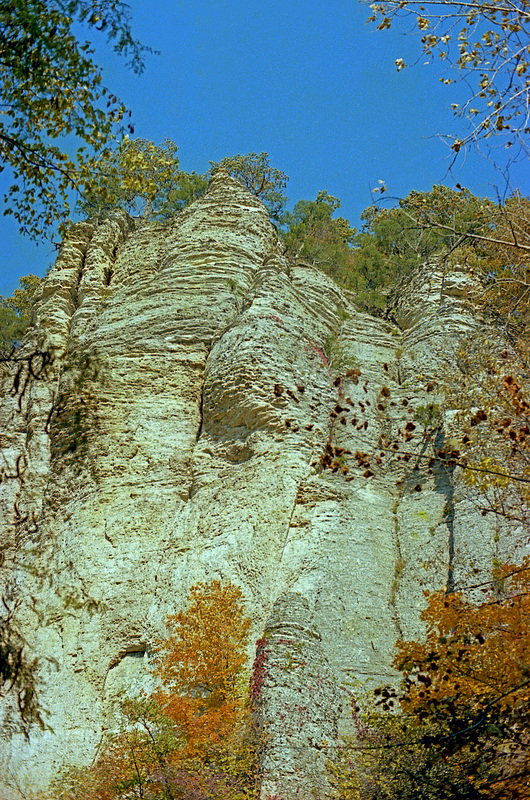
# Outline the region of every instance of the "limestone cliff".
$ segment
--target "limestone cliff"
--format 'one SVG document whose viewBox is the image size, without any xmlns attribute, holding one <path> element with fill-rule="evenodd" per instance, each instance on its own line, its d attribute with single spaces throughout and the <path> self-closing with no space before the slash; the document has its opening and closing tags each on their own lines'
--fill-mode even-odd
<svg viewBox="0 0 530 800">
<path fill-rule="evenodd" d="M 254 624 L 254 641 L 267 630 L 269 668 L 263 688 L 263 712 L 269 721 L 270 745 L 264 759 L 264 796 L 321 797 L 326 793 L 325 763 L 339 727 L 347 724 L 348 693 L 393 678 L 390 666 L 395 638 L 419 634 L 423 590 L 465 584 L 468 574 L 489 576 L 494 557 L 515 553 L 517 532 L 498 529 L 478 512 L 453 470 L 440 466 L 432 474 L 386 457 L 369 478 L 363 454 L 375 453 L 415 419 L 407 448 L 428 447 L 421 422 L 426 413 L 437 415 L 436 444 L 442 446 L 446 432 L 440 381 L 453 369 L 459 341 L 477 324 L 463 303 L 470 278 L 458 271 L 444 276 L 436 265 L 425 266 L 391 298 L 386 320 L 360 313 L 333 280 L 314 268 L 290 266 L 263 205 L 223 171 L 215 171 L 208 193 L 167 225 L 135 222 L 120 212 L 98 225 L 87 222 L 75 225 L 41 291 L 35 324 L 22 350 L 51 352 L 54 360 L 16 396 L 12 374 L 5 376 L 0 424 L 3 479 L 0 485 L 5 580 L 21 600 L 17 619 L 31 650 L 40 657 L 40 693 L 53 731 L 1 741 L 2 798 L 18 797 L 16 785 L 29 794 L 45 786 L 64 762 L 91 763 L 104 728 L 112 725 L 112 700 L 122 688 L 133 691 L 149 686 L 149 647 L 164 630 L 165 617 L 183 606 L 189 586 L 201 579 L 226 578 L 242 587 Z M 303 668 L 289 670 L 289 663 L 303 651 Z"/>
</svg>

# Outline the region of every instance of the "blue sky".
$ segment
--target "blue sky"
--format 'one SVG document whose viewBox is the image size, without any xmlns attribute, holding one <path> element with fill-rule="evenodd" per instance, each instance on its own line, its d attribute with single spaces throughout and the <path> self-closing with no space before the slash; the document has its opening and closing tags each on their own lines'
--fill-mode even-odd
<svg viewBox="0 0 530 800">
<path fill-rule="evenodd" d="M 438 79 L 445 74 L 440 63 L 428 66 L 421 54 L 419 37 L 395 28 L 376 32 L 374 24 L 366 24 L 370 7 L 355 0 L 157 0 L 130 0 L 134 33 L 141 41 L 162 53 L 147 57 L 147 68 L 140 78 L 129 71 L 102 39 L 96 39 L 96 61 L 103 66 L 104 83 L 132 110 L 136 136 L 160 143 L 167 137 L 178 143 L 181 168 L 205 173 L 211 162 L 237 153 L 268 152 L 272 164 L 290 175 L 287 191 L 291 205 L 299 199 L 314 199 L 321 188 L 342 200 L 341 214 L 358 228 L 360 213 L 378 197 L 371 192 L 383 179 L 393 197 L 403 197 L 412 190 L 429 190 L 436 182 L 452 186 L 458 182 L 476 194 L 494 197 L 505 189 L 502 176 L 485 157 L 472 152 L 461 156 L 450 175 L 451 153 L 436 134 L 463 132 L 462 123 L 454 119 L 450 104 L 466 97 L 463 86 L 443 86 Z M 33 273 L 41 276 L 56 256 L 48 242 L 38 246 L 20 237 L 12 217 L 0 218 L 3 247 L 0 281 L 0 294 L 11 295 L 21 275 Z M 530 168 L 522 162 L 510 169 L 511 186 L 530 195 Z M 414 65 L 398 73 L 393 62 L 399 57 Z M 504 168 L 507 151 L 499 147 L 493 159 Z M 0 191 L 6 183 L 6 173 L 0 176 Z"/>
</svg>

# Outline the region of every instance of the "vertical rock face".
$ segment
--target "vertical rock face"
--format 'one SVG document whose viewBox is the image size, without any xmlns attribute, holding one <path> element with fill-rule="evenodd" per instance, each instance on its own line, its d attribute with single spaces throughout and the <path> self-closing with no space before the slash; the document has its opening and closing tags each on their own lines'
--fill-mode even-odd
<svg viewBox="0 0 530 800">
<path fill-rule="evenodd" d="M 45 787 L 65 763 L 90 764 L 105 728 L 112 725 L 112 703 L 119 691 L 149 688 L 148 654 L 168 615 L 182 609 L 190 584 L 215 578 L 234 581 L 245 592 L 257 640 L 267 624 L 273 668 L 263 686 L 263 707 L 270 715 L 270 749 L 264 757 L 266 793 L 302 797 L 325 795 L 324 755 L 339 726 L 347 724 L 347 692 L 392 679 L 392 651 L 397 636 L 418 636 L 424 589 L 464 585 L 469 574 L 489 576 L 494 558 L 516 557 L 517 537 L 481 516 L 453 470 L 438 466 L 433 473 L 385 457 L 367 478 L 366 459 L 415 421 L 406 448 L 427 453 L 426 423 L 436 418 L 435 446 L 443 446 L 448 430 L 439 383 L 454 369 L 459 342 L 476 324 L 464 305 L 468 277 L 458 272 L 443 277 L 436 265 L 426 266 L 395 294 L 385 320 L 361 314 L 333 281 L 316 269 L 289 266 L 263 205 L 223 171 L 215 172 L 207 194 L 168 225 L 136 224 L 120 212 L 99 225 L 77 224 L 42 289 L 35 323 L 21 354 L 52 353 L 52 364 L 32 363 L 33 378 L 24 364 L 14 391 L 15 371 L 5 375 L 0 424 L 3 480 L 0 484 L 5 591 L 20 600 L 16 623 L 40 662 L 40 694 L 52 731 L 3 741 L 0 750 L 1 797 L 18 797 L 14 785 L 29 793 Z M 289 717 L 282 729 L 279 713 Z"/>
<path fill-rule="evenodd" d="M 293 592 L 284 594 L 275 602 L 262 639 L 259 644 L 253 679 L 254 701 L 264 722 L 264 747 L 262 759 L 261 797 L 304 798 L 323 798 L 329 795 L 327 762 L 334 757 L 338 736 L 338 726 L 342 699 L 321 643 L 321 637 L 312 622 L 309 602 L 303 595 Z"/>
</svg>

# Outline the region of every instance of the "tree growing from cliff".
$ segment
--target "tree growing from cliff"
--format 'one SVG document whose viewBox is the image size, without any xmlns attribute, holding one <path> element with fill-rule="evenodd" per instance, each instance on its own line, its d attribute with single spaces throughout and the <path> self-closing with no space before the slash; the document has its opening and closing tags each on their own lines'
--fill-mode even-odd
<svg viewBox="0 0 530 800">
<path fill-rule="evenodd" d="M 412 192 L 391 208 L 372 205 L 362 213 L 363 229 L 355 237 L 348 284 L 368 307 L 385 305 L 387 292 L 394 287 L 399 279 L 427 260 L 435 258 L 444 265 L 459 264 L 473 272 L 480 283 L 470 300 L 487 314 L 489 319 L 503 326 L 510 336 L 519 336 L 519 350 L 525 343 L 524 333 L 530 319 L 530 201 L 517 193 L 502 203 L 495 203 L 488 199 L 476 196 L 463 187 L 455 190 L 437 184 L 428 192 Z"/>
<path fill-rule="evenodd" d="M 349 792 L 358 791 L 358 797 L 410 800 L 451 800 L 455 797 L 472 800 L 513 800 L 530 797 L 530 564 L 528 560 L 519 567 L 508 565 L 497 567 L 493 580 L 468 589 L 484 593 L 484 600 L 477 605 L 457 593 L 436 592 L 430 595 L 423 618 L 427 625 L 427 636 L 424 642 L 402 641 L 398 643 L 394 665 L 404 675 L 401 693 L 390 687 L 375 690 L 376 705 L 383 713 L 372 712 L 362 720 L 355 711 L 360 737 L 344 754 L 343 769 L 338 771 L 337 784 Z M 398 707 L 402 714 L 392 714 Z"/>
<path fill-rule="evenodd" d="M 287 175 L 278 169 L 271 166 L 268 154 L 263 152 L 259 154 L 251 153 L 244 155 L 238 154 L 234 156 L 224 158 L 219 162 L 212 162 L 212 168 L 219 166 L 225 169 L 234 177 L 240 180 L 253 194 L 262 199 L 266 206 L 271 219 L 278 224 L 282 224 L 283 218 L 283 210 L 287 200 L 283 190 L 285 189 L 289 179 Z"/>
<path fill-rule="evenodd" d="M 84 187 L 76 209 L 87 217 L 104 215 L 116 208 L 121 208 L 129 212 L 166 219 L 172 216 L 207 190 L 207 179 L 195 173 L 187 174 L 180 170 L 176 144 L 167 138 L 161 146 L 144 139 L 132 140 L 125 137 L 114 150 L 107 151 L 94 166 L 94 181 Z"/>
<path fill-rule="evenodd" d="M 497 214 L 495 205 L 488 200 L 474 196 L 467 190 L 453 190 L 441 185 L 436 185 L 428 192 L 412 192 L 391 208 L 371 206 L 362 212 L 363 227 L 360 232 L 344 239 L 343 254 L 337 259 L 341 266 L 340 279 L 346 287 L 356 293 L 358 303 L 369 309 L 384 308 L 388 294 L 402 278 L 410 274 L 413 269 L 433 257 L 445 258 L 465 243 L 475 252 L 479 249 L 480 241 L 473 238 L 473 234 L 485 236 L 490 234 Z"/>
<path fill-rule="evenodd" d="M 124 717 L 124 731 L 109 738 L 105 749 L 88 775 L 82 776 L 79 770 L 71 772 L 63 780 L 59 796 L 73 799 L 116 800 L 124 798 L 154 798 L 198 800 L 243 800 L 254 796 L 256 780 L 256 742 L 247 701 L 248 691 L 245 680 L 250 621 L 246 615 L 241 590 L 232 584 L 214 581 L 197 584 L 190 589 L 188 609 L 168 618 L 168 638 L 158 643 L 154 672 L 163 685 L 148 698 L 126 699 L 121 706 Z"/>
<path fill-rule="evenodd" d="M 485 257 L 480 265 L 483 284 L 483 288 L 474 299 L 505 332 L 516 345 L 519 352 L 529 356 L 527 331 L 530 324 L 530 200 L 517 193 L 506 200 L 502 208 L 498 209 L 486 238 L 481 243 Z"/>
<path fill-rule="evenodd" d="M 504 136 L 506 146 L 512 146 L 516 141 L 523 142 L 530 129 L 530 54 L 527 47 L 530 36 L 530 5 L 527 0 L 490 2 L 423 2 L 419 0 L 385 0 L 371 4 L 371 21 L 378 21 L 378 31 L 408 22 L 412 24 L 412 30 L 419 33 L 424 57 L 432 62 L 437 55 L 450 69 L 441 82 L 449 85 L 462 78 L 469 89 L 469 99 L 463 104 L 453 103 L 453 112 L 469 121 L 469 132 L 463 136 L 449 135 L 445 137 L 456 154 L 466 145 L 500 134 Z M 403 58 L 397 57 L 395 63 L 399 72 L 406 66 Z"/>
<path fill-rule="evenodd" d="M 284 215 L 283 221 L 287 229 L 284 235 L 284 241 L 286 245 L 286 252 L 293 262 L 302 261 L 318 267 L 322 269 L 340 282 L 346 283 L 351 267 L 351 248 L 355 235 L 355 231 L 344 218 L 331 219 L 334 212 L 340 208 L 340 201 L 326 192 L 320 191 L 315 201 L 298 201 L 294 207 L 293 211 Z"/>
<path fill-rule="evenodd" d="M 93 59 L 94 50 L 90 43 L 78 40 L 73 28 L 79 23 L 106 34 L 108 41 L 114 42 L 114 49 L 128 60 L 128 66 L 138 73 L 144 69 L 144 54 L 149 50 L 132 37 L 128 5 L 118 0 L 6 0 L 0 7 L 0 97 L 3 113 L 0 123 L 0 167 L 9 169 L 13 178 L 4 198 L 6 214 L 13 214 L 22 233 L 38 239 L 58 222 L 63 222 L 69 216 L 69 196 L 71 191 L 90 184 L 94 162 L 90 153 L 105 153 L 108 143 L 117 136 L 126 116 L 126 109 L 114 94 L 102 85 L 101 71 Z M 63 143 L 71 136 L 82 142 L 73 156 Z"/>
</svg>

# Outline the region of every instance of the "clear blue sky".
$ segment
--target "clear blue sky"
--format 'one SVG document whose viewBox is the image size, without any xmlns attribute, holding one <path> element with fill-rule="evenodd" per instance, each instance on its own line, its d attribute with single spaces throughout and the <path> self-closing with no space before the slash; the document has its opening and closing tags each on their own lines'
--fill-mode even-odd
<svg viewBox="0 0 530 800">
<path fill-rule="evenodd" d="M 442 64 L 426 65 L 421 55 L 419 37 L 396 29 L 376 32 L 374 24 L 366 24 L 370 9 L 356 0 L 141 0 L 130 0 L 134 33 L 143 43 L 161 51 L 160 56 L 148 56 L 146 72 L 137 78 L 100 38 L 95 60 L 104 67 L 104 82 L 132 110 L 136 136 L 159 142 L 168 137 L 178 143 L 181 168 L 204 173 L 211 162 L 238 153 L 268 151 L 272 164 L 290 175 L 287 192 L 292 204 L 300 199 L 314 199 L 321 188 L 343 201 L 339 213 L 359 228 L 359 215 L 377 196 L 370 191 L 383 179 L 392 196 L 403 197 L 412 190 L 429 190 L 436 182 L 452 186 L 457 182 L 479 195 L 494 196 L 505 188 L 502 176 L 485 157 L 472 153 L 461 157 L 450 175 L 451 154 L 436 134 L 463 131 L 452 115 L 451 104 L 465 98 L 464 87 L 441 85 Z M 4 246 L 1 264 L 0 294 L 11 295 L 21 275 L 32 273 L 42 275 L 56 255 L 47 242 L 38 247 L 19 236 L 12 217 L 0 218 Z M 511 185 L 526 195 L 530 194 L 530 167 L 522 162 L 510 169 Z M 415 65 L 397 73 L 394 62 L 398 56 Z M 503 168 L 508 150 L 498 149 L 493 156 Z M 6 183 L 6 174 L 0 176 L 0 191 Z"/>
</svg>

